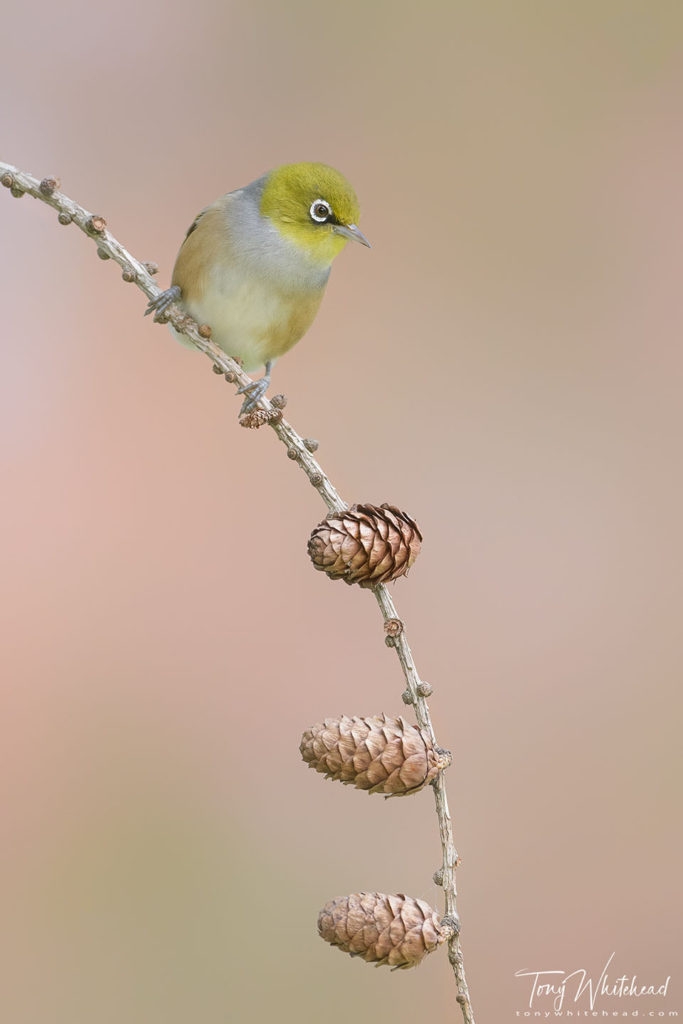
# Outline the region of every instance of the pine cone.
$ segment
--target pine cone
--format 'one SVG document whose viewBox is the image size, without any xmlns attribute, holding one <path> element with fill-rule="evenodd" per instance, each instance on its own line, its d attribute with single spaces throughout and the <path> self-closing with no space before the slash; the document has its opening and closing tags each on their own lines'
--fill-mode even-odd
<svg viewBox="0 0 683 1024">
<path fill-rule="evenodd" d="M 414 562 L 420 550 L 422 538 L 419 528 L 412 518 L 395 507 L 385 504 L 379 506 L 359 504 L 344 512 L 331 514 L 313 530 L 308 543 L 308 552 L 315 567 L 334 579 L 343 578 L 348 584 L 359 583 L 361 587 L 369 588 L 405 575 Z"/>
<path fill-rule="evenodd" d="M 450 754 L 435 749 L 428 735 L 402 718 L 391 718 L 386 715 L 350 718 L 344 715 L 339 718 L 326 719 L 303 734 L 300 749 L 303 759 L 309 766 L 328 777 L 373 793 L 381 793 L 387 796 L 401 796 L 416 792 L 432 781 L 440 770 L 450 764 Z"/>
<path fill-rule="evenodd" d="M 378 893 L 359 893 L 330 900 L 321 911 L 318 918 L 318 932 L 324 940 L 353 956 L 358 956 L 377 965 L 387 964 L 396 969 L 408 968 L 416 965 L 449 936 L 441 926 L 438 914 L 425 902 L 403 894 L 389 895 Z"/>
<path fill-rule="evenodd" d="M 239 416 L 238 421 L 241 426 L 250 429 L 257 429 L 271 420 L 271 413 L 259 407 Z"/>
</svg>

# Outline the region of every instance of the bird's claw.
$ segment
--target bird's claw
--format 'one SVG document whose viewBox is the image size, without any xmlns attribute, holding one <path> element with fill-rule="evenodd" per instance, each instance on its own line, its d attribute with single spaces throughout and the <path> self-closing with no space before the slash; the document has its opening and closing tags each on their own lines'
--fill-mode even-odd
<svg viewBox="0 0 683 1024">
<path fill-rule="evenodd" d="M 166 312 L 171 305 L 179 300 L 181 296 L 181 290 L 179 286 L 174 285 L 162 292 L 155 298 L 149 300 L 147 308 L 144 315 L 154 314 L 153 317 L 154 321 L 158 322 L 165 316 Z"/>
<path fill-rule="evenodd" d="M 266 392 L 270 382 L 269 375 L 262 378 L 247 385 L 240 387 L 237 392 L 239 394 L 244 394 L 245 398 L 239 413 L 240 416 L 252 410 L 263 396 Z"/>
</svg>

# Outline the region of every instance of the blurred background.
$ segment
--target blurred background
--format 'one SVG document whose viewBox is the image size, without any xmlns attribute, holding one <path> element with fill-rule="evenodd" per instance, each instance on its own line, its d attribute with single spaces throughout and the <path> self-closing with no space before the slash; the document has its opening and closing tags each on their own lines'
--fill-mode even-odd
<svg viewBox="0 0 683 1024">
<path fill-rule="evenodd" d="M 682 643 L 681 304 L 683 9 L 673 2 L 359 3 L 265 2 L 65 3 L 7 10 L 3 22 L 0 157 L 38 175 L 57 174 L 65 192 L 106 218 L 113 233 L 140 258 L 157 260 L 165 288 L 183 232 L 204 204 L 284 161 L 323 160 L 346 172 L 360 196 L 371 251 L 350 246 L 337 261 L 321 312 L 307 337 L 275 367 L 274 388 L 290 397 L 286 415 L 302 434 L 320 439 L 320 461 L 348 501 L 394 502 L 416 516 L 426 537 L 419 562 L 392 590 L 422 676 L 434 686 L 432 709 L 438 740 L 455 753 L 448 781 L 458 848 L 463 949 L 478 1022 L 512 1020 L 529 1000 L 522 969 L 599 972 L 614 951 L 611 973 L 658 985 L 672 974 L 667 999 L 617 1002 L 619 1010 L 682 1009 L 680 743 Z M 2 192 L 0 203 L 2 310 L 0 571 L 2 1018 L 13 1024 L 173 1024 L 241 1021 L 459 1019 L 453 979 L 442 950 L 410 973 L 375 970 L 328 947 L 315 935 L 317 911 L 329 898 L 362 889 L 410 893 L 442 907 L 432 876 L 441 855 L 431 792 L 388 803 L 326 781 L 304 767 L 297 749 L 301 731 L 327 715 L 404 712 L 401 675 L 372 596 L 313 572 L 305 551 L 308 534 L 325 512 L 319 498 L 270 432 L 240 430 L 233 388 L 212 374 L 210 363 L 143 318 L 144 300 L 75 228 L 60 227 L 49 207 Z"/>
</svg>

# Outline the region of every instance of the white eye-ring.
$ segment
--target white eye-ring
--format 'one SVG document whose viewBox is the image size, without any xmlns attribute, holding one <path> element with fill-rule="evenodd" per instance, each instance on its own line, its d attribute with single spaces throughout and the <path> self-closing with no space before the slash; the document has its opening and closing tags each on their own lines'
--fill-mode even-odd
<svg viewBox="0 0 683 1024">
<path fill-rule="evenodd" d="M 309 211 L 311 218 L 318 223 L 323 223 L 328 220 L 332 213 L 332 210 L 329 204 L 323 199 L 316 199 L 312 204 Z"/>
</svg>

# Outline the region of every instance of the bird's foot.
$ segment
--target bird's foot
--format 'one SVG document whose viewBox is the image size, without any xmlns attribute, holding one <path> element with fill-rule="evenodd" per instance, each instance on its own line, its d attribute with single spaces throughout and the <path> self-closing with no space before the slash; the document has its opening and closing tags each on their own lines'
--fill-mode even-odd
<svg viewBox="0 0 683 1024">
<path fill-rule="evenodd" d="M 149 300 L 144 316 L 154 313 L 153 318 L 155 322 L 160 322 L 164 317 L 169 307 L 180 299 L 181 295 L 181 290 L 179 286 L 174 285 L 162 292 L 155 298 Z"/>
<path fill-rule="evenodd" d="M 238 389 L 237 393 L 246 395 L 239 414 L 241 416 L 251 411 L 266 392 L 270 384 L 270 375 L 268 372 L 264 377 Z"/>
<path fill-rule="evenodd" d="M 238 389 L 238 394 L 244 394 L 245 398 L 239 414 L 241 416 L 251 411 L 266 392 L 269 385 L 270 385 L 272 361 L 268 361 L 265 365 L 265 373 L 264 377 Z"/>
</svg>

